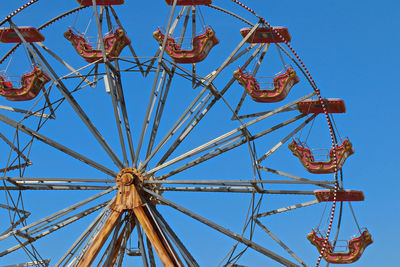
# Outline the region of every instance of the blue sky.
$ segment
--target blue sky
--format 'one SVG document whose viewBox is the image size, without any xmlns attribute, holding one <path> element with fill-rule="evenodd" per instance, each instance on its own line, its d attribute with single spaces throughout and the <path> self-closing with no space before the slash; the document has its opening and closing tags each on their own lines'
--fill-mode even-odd
<svg viewBox="0 0 400 267">
<path fill-rule="evenodd" d="M 291 43 L 310 71 L 324 97 L 341 98 L 345 100 L 347 113 L 333 116 L 341 136 L 348 136 L 357 151 L 347 161 L 343 168 L 345 188 L 363 190 L 366 198 L 364 202 L 353 204 L 360 225 L 367 227 L 374 240 L 373 244 L 367 248 L 361 259 L 352 266 L 394 266 L 397 261 L 398 220 L 399 220 L 397 192 L 400 184 L 398 180 L 398 100 L 400 96 L 396 80 L 398 69 L 397 65 L 400 55 L 398 48 L 399 38 L 398 2 L 388 0 L 378 1 L 269 1 L 243 0 L 245 4 L 252 8 L 272 25 L 288 27 L 292 38 Z M 156 27 L 164 25 L 169 9 L 162 0 L 137 4 L 127 0 L 125 7 L 115 7 L 127 30 L 136 51 L 141 56 L 152 56 L 157 47 L 151 36 Z M 239 233 L 249 201 L 250 196 L 200 193 L 169 194 L 171 199 Z M 234 243 L 213 230 L 208 229 L 177 213 L 161 207 L 175 230 L 183 236 L 202 266 L 215 266 Z M 315 208 L 306 208 L 271 219 L 267 224 L 312 266 L 318 257 L 315 249 L 305 239 L 306 233 L 318 224 L 323 205 Z M 43 130 L 44 134 L 110 167 L 113 165 L 68 106 L 63 104 L 55 121 L 50 121 Z M 75 177 L 104 178 L 102 174 L 43 145 L 34 143 L 32 155 L 34 165 L 26 170 L 26 177 Z M 204 7 L 201 11 L 206 23 L 212 24 L 221 42 L 210 55 L 209 61 L 199 64 L 198 73 L 204 75 L 215 69 L 240 41 L 239 29 L 246 26 L 227 16 Z M 195 168 L 192 172 L 177 175 L 177 179 L 248 179 L 252 176 L 247 148 L 243 147 L 212 162 Z M 78 99 L 115 149 L 119 151 L 109 100 L 101 83 L 100 88 L 84 90 Z M 26 206 L 35 213 L 31 220 L 40 218 L 92 195 L 97 192 L 45 192 L 39 196 L 37 192 L 26 192 Z M 228 108 L 222 104 L 217 106 L 188 143 L 184 143 L 178 152 L 184 152 L 238 126 L 237 122 L 231 122 Z M 134 130 L 140 128 L 142 123 L 152 79 L 143 79 L 136 74 L 128 74 L 123 84 L 130 102 L 128 109 Z M 53 1 L 41 0 L 22 15 L 16 16 L 15 21 L 18 25 L 39 25 L 58 14 L 77 5 L 75 1 L 63 1 L 55 5 Z M 73 16 L 43 31 L 46 38 L 45 44 L 59 53 L 75 66 L 84 65 L 62 38 L 62 34 L 74 20 Z M 66 227 L 63 233 L 44 238 L 40 246 L 43 257 L 60 256 L 89 221 L 91 217 L 76 226 Z M 172 92 L 165 125 L 160 126 L 165 130 L 184 107 L 187 99 L 192 99 L 197 93 L 189 85 L 187 90 Z M 269 166 L 303 175 L 308 175 L 300 167 L 298 161 L 284 145 L 270 160 Z M 328 129 L 323 119 L 318 118 L 310 136 L 312 144 L 329 146 Z M 263 203 L 262 210 L 312 200 L 307 198 L 298 199 L 290 195 L 279 198 L 267 197 Z M 279 266 L 273 262 L 250 252 L 241 263 L 250 266 Z M 286 132 L 276 132 L 270 139 L 257 142 L 257 152 L 261 154 L 283 137 Z M 354 234 L 354 222 L 346 204 L 343 237 L 347 239 Z M 2 2 L 0 17 L 4 17 L 26 1 Z M 271 49 L 270 57 L 271 65 L 265 64 L 261 70 L 270 75 L 275 73 L 277 53 Z M 0 258 L 0 266 L 22 262 L 26 259 L 21 252 L 15 256 Z M 16 73 L 26 71 L 22 56 L 16 55 L 11 65 Z M 303 81 L 291 96 L 290 101 L 311 91 L 309 86 Z M 223 6 L 240 14 L 247 14 L 227 0 L 214 0 L 215 5 Z M 237 103 L 239 86 L 235 84 L 226 99 L 233 106 Z M 244 107 L 252 111 L 270 110 L 268 106 L 251 103 L 247 98 Z M 216 82 L 216 86 L 222 86 L 231 76 L 226 72 Z M 12 138 L 13 131 L 2 125 L 1 132 Z M 261 126 L 266 127 L 281 122 L 279 117 Z M 177 79 L 176 86 L 187 86 L 187 82 Z M 29 107 L 32 103 L 16 103 L 17 107 Z M 78 18 L 83 23 L 88 20 L 83 15 Z M 243 15 L 249 20 L 256 22 L 251 16 Z M 1 98 L 1 105 L 10 104 Z M 1 54 L 8 50 L 0 46 Z M 271 250 L 280 249 L 271 244 Z M 0 203 L 6 202 L 1 195 Z"/>
</svg>

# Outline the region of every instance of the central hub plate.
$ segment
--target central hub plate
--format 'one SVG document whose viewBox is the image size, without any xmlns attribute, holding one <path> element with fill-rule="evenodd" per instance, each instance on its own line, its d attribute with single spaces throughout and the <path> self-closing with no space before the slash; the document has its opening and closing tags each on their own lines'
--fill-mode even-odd
<svg viewBox="0 0 400 267">
<path fill-rule="evenodd" d="M 118 187 L 123 186 L 128 186 L 134 184 L 138 186 L 142 186 L 144 178 L 138 170 L 134 168 L 126 168 L 122 170 L 121 170 L 116 178 L 116 182 Z"/>
</svg>

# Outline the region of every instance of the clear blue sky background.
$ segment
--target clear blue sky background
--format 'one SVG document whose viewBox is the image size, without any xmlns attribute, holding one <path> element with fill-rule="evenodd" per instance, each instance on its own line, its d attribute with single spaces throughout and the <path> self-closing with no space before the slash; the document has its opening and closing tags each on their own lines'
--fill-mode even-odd
<svg viewBox="0 0 400 267">
<path fill-rule="evenodd" d="M 334 116 L 341 135 L 350 137 L 356 152 L 344 166 L 345 188 L 363 190 L 366 197 L 365 201 L 354 205 L 359 223 L 370 231 L 374 241 L 359 261 L 352 266 L 397 266 L 398 259 L 397 252 L 399 235 L 398 228 L 400 218 L 398 192 L 400 186 L 398 144 L 399 119 L 398 102 L 400 95 L 397 81 L 400 55 L 398 47 L 400 37 L 398 33 L 400 4 L 393 0 L 371 1 L 316 1 L 269 1 L 243 0 L 243 2 L 255 10 L 273 25 L 281 25 L 289 28 L 292 38 L 292 44 L 309 69 L 324 97 L 337 97 L 346 100 L 347 114 Z M 156 46 L 151 38 L 152 28 L 165 22 L 168 10 L 163 0 L 129 2 L 128 8 L 116 8 L 132 39 L 138 54 L 148 56 L 154 53 Z M 322 207 L 309 211 L 301 212 L 295 217 L 288 216 L 276 221 L 274 226 L 278 233 L 295 235 L 297 224 L 303 238 L 288 244 L 299 248 L 311 267 L 317 257 L 315 249 L 305 242 L 306 229 L 310 230 L 316 224 L 319 217 L 312 214 L 322 212 Z M 41 4 L 18 16 L 15 21 L 21 25 L 39 25 L 55 14 L 77 5 L 73 0 L 59 2 L 40 0 L 51 4 L 46 6 Z M 60 141 L 64 140 L 63 134 L 67 133 L 71 140 L 65 139 L 66 143 L 78 147 L 80 135 L 70 129 L 61 129 L 62 125 L 67 126 L 67 121 L 73 125 L 76 121 L 60 114 L 58 126 L 47 128 L 48 132 L 54 131 L 52 137 Z M 226 37 L 231 33 L 232 42 L 238 43 L 236 23 L 231 25 L 226 17 L 216 18 L 215 13 L 206 8 L 202 8 L 203 16 L 214 21 L 219 20 L 221 24 L 218 28 Z M 204 238 L 196 236 L 196 244 L 190 245 L 200 258 L 213 258 L 203 254 L 203 248 L 224 245 L 227 249 L 230 243 L 224 239 L 211 244 Z M 193 221 L 179 217 L 172 225 L 176 225 L 188 234 L 198 231 L 204 231 L 204 236 L 218 236 L 214 231 L 203 228 L 185 228 L 185 224 Z M 215 204 L 200 197 L 187 195 L 186 199 L 194 203 L 193 209 L 200 213 L 209 211 L 211 206 Z M 1 0 L 0 19 L 25 2 L 20 0 L 10 1 Z M 56 194 L 47 193 L 45 202 L 53 201 L 61 207 L 76 202 L 68 196 L 58 198 Z M 49 238 L 44 248 L 48 253 L 51 246 L 57 245 L 62 250 L 71 244 L 60 239 Z M 197 174 L 198 178 L 218 178 L 218 170 L 213 170 L 212 177 L 204 177 L 210 173 L 205 169 L 199 169 Z M 275 266 L 273 262 L 264 263 L 255 257 L 254 261 L 246 264 L 250 266 Z M 207 127 L 217 131 L 209 137 L 220 135 L 216 122 L 211 122 Z M 22 261 L 14 258 L 5 262 L 0 257 L 0 266 Z M 131 118 L 137 115 L 141 118 L 135 122 L 139 126 L 142 122 L 143 110 L 132 114 Z M 60 176 L 58 173 L 49 169 L 44 177 Z M 50 35 L 57 34 L 61 37 L 61 28 L 54 32 L 47 30 L 45 34 Z M 212 61 L 205 69 L 212 70 L 219 64 Z M 214 4 L 223 6 L 229 0 L 215 0 Z M 217 262 L 204 260 L 204 265 L 212 266 Z M 55 50 L 58 42 L 54 37 L 51 44 Z M 71 195 L 79 199 L 83 199 L 79 192 Z M 217 211 L 213 213 L 216 222 L 220 219 Z M 232 205 L 224 202 L 217 204 L 221 207 Z M 37 216 L 49 214 L 42 209 Z M 35 176 L 43 174 L 35 168 Z M 88 153 L 97 154 L 87 146 Z M 224 40 L 221 40 L 220 49 L 224 47 Z M 347 223 L 353 223 L 348 215 Z M 147 94 L 141 98 L 146 102 Z M 235 231 L 240 231 L 240 227 L 236 227 Z M 228 168 L 220 171 L 229 172 Z M 66 171 L 61 176 L 70 174 Z M 306 216 L 313 216 L 312 221 Z M 71 231 L 79 231 L 79 227 Z M 141 103 L 135 103 L 139 108 Z M 67 163 L 75 164 L 72 160 Z"/>
</svg>

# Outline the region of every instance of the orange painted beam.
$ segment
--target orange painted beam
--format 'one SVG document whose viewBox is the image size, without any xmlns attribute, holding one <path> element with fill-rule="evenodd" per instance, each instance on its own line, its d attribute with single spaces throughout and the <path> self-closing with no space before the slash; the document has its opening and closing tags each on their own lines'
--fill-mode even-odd
<svg viewBox="0 0 400 267">
<path fill-rule="evenodd" d="M 136 169 L 128 168 L 121 171 L 116 180 L 118 188 L 118 192 L 116 198 L 110 207 L 111 213 L 102 227 L 95 237 L 92 243 L 79 262 L 77 267 L 84 267 L 91 266 L 98 254 L 101 250 L 110 235 L 120 220 L 124 212 L 133 212 L 151 243 L 155 250 L 163 265 L 167 267 L 179 267 L 183 265 L 173 247 L 157 224 L 147 207 L 143 202 L 136 188 L 135 179 L 143 179 L 140 174 Z M 111 266 L 116 262 L 126 228 L 126 225 L 124 229 L 118 236 L 111 255 L 112 259 Z M 134 228 L 135 222 L 129 231 L 129 236 Z"/>
<path fill-rule="evenodd" d="M 125 232 L 128 231 L 128 234 L 126 235 L 130 236 L 132 232 L 135 227 L 135 220 L 131 220 L 131 222 L 130 229 L 126 229 L 127 227 L 127 225 L 124 226 L 124 228 L 119 235 L 112 252 L 111 258 L 112 258 L 110 265 L 110 266 L 114 266 L 118 257 L 119 254 L 117 253 L 120 251 L 122 243 L 122 241 L 125 235 Z"/>
<path fill-rule="evenodd" d="M 122 213 L 118 212 L 112 210 L 111 213 L 100 230 L 95 237 L 91 245 L 87 251 L 85 253 L 81 259 L 77 266 L 80 267 L 84 267 L 91 266 L 97 255 L 99 253 L 110 234 L 115 227 L 119 221 L 122 215 Z"/>
</svg>

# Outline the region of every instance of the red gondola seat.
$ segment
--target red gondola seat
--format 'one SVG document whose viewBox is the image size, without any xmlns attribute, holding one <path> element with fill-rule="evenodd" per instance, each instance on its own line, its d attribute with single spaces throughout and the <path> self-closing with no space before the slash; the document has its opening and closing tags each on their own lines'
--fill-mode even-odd
<svg viewBox="0 0 400 267">
<path fill-rule="evenodd" d="M 308 148 L 300 146 L 293 140 L 289 145 L 289 149 L 292 151 L 293 155 L 297 156 L 302 164 L 310 173 L 319 174 L 324 174 L 331 173 L 335 172 L 335 166 L 334 149 L 331 149 L 329 155 L 329 161 L 315 161 L 312 152 Z M 343 144 L 335 148 L 336 152 L 337 162 L 337 170 L 341 169 L 345 161 L 350 155 L 354 153 L 353 147 L 350 141 L 346 139 Z"/>
<path fill-rule="evenodd" d="M 31 42 L 41 42 L 45 40 L 45 38 L 36 28 L 26 26 L 28 27 L 18 27 L 18 30 L 21 34 L 26 42 L 30 43 Z M 23 42 L 19 37 L 13 28 L 0 28 L 0 42 L 7 43 L 21 43 Z"/>
<path fill-rule="evenodd" d="M 359 190 L 338 190 L 336 193 L 336 201 L 364 201 L 365 198 L 363 192 Z M 314 193 L 315 196 L 319 202 L 330 202 L 334 200 L 334 191 L 332 190 L 327 190 L 324 189 L 320 190 L 315 190 Z"/>
<path fill-rule="evenodd" d="M 324 113 L 323 108 L 319 100 L 314 100 L 308 99 L 297 103 L 297 107 L 301 113 L 306 114 L 315 114 Z M 328 113 L 345 113 L 346 109 L 344 102 L 342 99 L 332 98 L 330 99 L 323 99 L 326 108 Z"/>
<path fill-rule="evenodd" d="M 30 100 L 34 98 L 38 95 L 45 84 L 51 80 L 39 67 L 35 67 L 33 71 L 29 73 L 22 76 L 21 79 L 21 87 L 17 88 L 13 88 L 12 83 L 8 82 L 2 77 L 0 75 L 0 95 L 11 101 L 23 101 Z"/>
<path fill-rule="evenodd" d="M 244 87 L 253 100 L 257 102 L 268 103 L 278 102 L 284 99 L 288 94 L 290 90 L 295 84 L 299 82 L 299 78 L 293 68 L 288 68 L 285 73 L 275 77 L 273 83 L 275 87 L 271 90 L 261 90 L 259 84 L 253 76 L 244 74 L 241 69 L 235 70 L 234 75 L 235 79 Z"/>
<path fill-rule="evenodd" d="M 291 41 L 291 37 L 287 28 L 283 27 L 273 27 L 269 28 L 261 27 L 262 28 L 257 28 L 252 35 L 248 38 L 246 42 L 249 43 L 281 43 L 286 41 L 289 42 Z M 251 28 L 244 28 L 240 30 L 242 36 L 244 39 L 251 30 Z M 277 31 L 280 35 L 280 36 L 274 32 Z"/>
<path fill-rule="evenodd" d="M 212 4 L 212 0 L 177 0 L 176 6 L 190 5 L 208 5 Z M 168 5 L 173 5 L 174 0 L 165 0 Z"/>
<path fill-rule="evenodd" d="M 96 0 L 96 5 L 120 5 L 124 4 L 124 0 Z M 83 6 L 92 6 L 93 4 L 92 0 L 77 0 L 78 3 Z"/>
<path fill-rule="evenodd" d="M 81 36 L 76 34 L 70 29 L 64 33 L 64 37 L 69 40 L 79 55 L 83 57 L 86 62 L 92 63 L 98 61 L 98 59 L 101 64 L 103 62 L 102 57 L 103 59 L 102 51 L 99 49 L 94 49 L 86 42 L 85 38 Z M 126 35 L 125 31 L 119 28 L 115 32 L 104 37 L 103 39 L 106 55 L 109 60 L 113 60 L 115 58 L 119 56 L 125 46 L 129 45 L 131 41 Z"/>
<path fill-rule="evenodd" d="M 200 35 L 193 38 L 192 43 L 192 50 L 182 50 L 181 48 L 172 37 L 168 37 L 166 46 L 165 51 L 176 63 L 197 63 L 203 61 L 207 56 L 213 47 L 219 43 L 219 41 L 214 32 L 211 28 L 207 28 L 204 33 Z M 160 46 L 161 46 L 165 37 L 159 29 L 153 33 L 153 37 L 157 40 Z"/>
<path fill-rule="evenodd" d="M 314 231 L 307 235 L 307 238 L 317 249 L 320 252 L 325 241 L 326 243 L 323 255 L 322 255 L 325 260 L 329 263 L 339 264 L 343 264 L 352 263 L 358 260 L 364 252 L 365 248 L 373 242 L 371 235 L 368 231 L 363 231 L 360 236 L 352 239 L 348 242 L 348 252 L 333 252 L 333 248 L 330 242 L 324 238 L 318 237 Z"/>
</svg>

